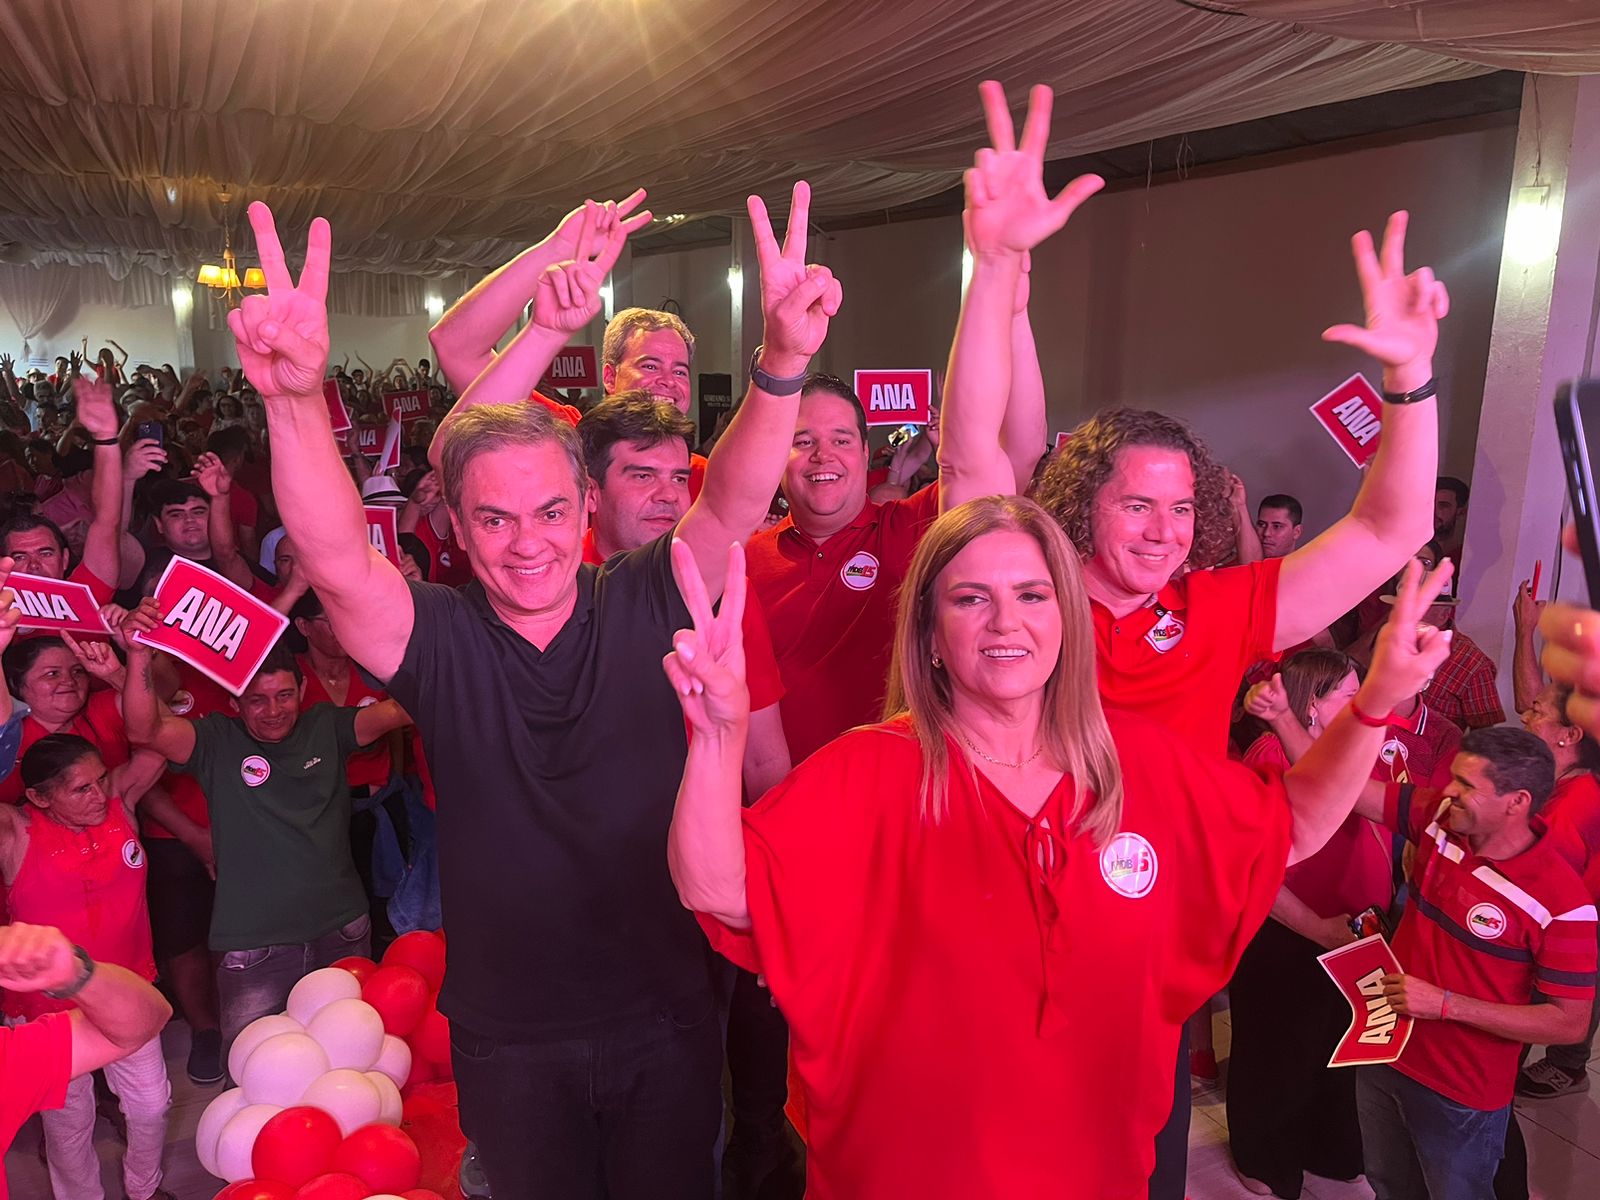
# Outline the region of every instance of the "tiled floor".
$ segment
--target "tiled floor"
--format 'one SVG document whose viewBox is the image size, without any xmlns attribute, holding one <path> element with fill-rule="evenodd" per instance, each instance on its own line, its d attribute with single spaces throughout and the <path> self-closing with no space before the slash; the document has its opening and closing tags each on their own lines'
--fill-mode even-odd
<svg viewBox="0 0 1600 1200">
<path fill-rule="evenodd" d="M 1600 1196 L 1600 1061 L 1597 1057 L 1589 1066 L 1596 1085 L 1589 1093 L 1540 1102 L 1519 1101 L 1518 1108 L 1528 1144 L 1533 1200 L 1587 1200 Z M 198 1089 L 182 1073 L 188 1045 L 187 1028 L 175 1021 L 164 1034 L 173 1086 L 174 1103 L 169 1130 L 166 1187 L 180 1200 L 210 1200 L 221 1185 L 200 1168 L 194 1157 L 193 1134 L 202 1110 L 220 1088 Z M 1254 1200 L 1233 1175 L 1228 1154 L 1226 1120 L 1222 1092 L 1214 1089 L 1196 1094 L 1190 1137 L 1189 1200 Z M 13 1200 L 51 1200 L 47 1177 L 38 1157 L 39 1127 L 36 1119 L 26 1125 L 4 1160 Z M 1303 1193 L 1306 1200 L 1370 1200 L 1372 1192 L 1364 1183 L 1346 1184 L 1308 1176 Z M 97 1130 L 106 1195 L 114 1200 L 122 1195 L 118 1170 L 119 1144 L 104 1121 Z M 1226 1009 L 1215 1020 L 1217 1051 L 1225 1080 L 1230 1027 Z M 62 1197 L 57 1200 L 85 1200 L 80 1197 Z"/>
</svg>

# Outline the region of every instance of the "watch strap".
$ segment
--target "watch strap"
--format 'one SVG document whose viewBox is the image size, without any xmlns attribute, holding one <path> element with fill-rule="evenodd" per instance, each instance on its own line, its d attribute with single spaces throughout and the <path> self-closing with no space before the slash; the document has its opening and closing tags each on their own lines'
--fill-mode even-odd
<svg viewBox="0 0 1600 1200">
<path fill-rule="evenodd" d="M 1414 390 L 1401 393 L 1381 392 L 1383 403 L 1401 405 L 1413 404 L 1432 397 L 1437 394 L 1437 379 L 1431 376 L 1426 383 Z"/>
<path fill-rule="evenodd" d="M 46 990 L 44 994 L 51 999 L 62 1000 L 70 999 L 78 994 L 92 978 L 95 972 L 95 965 L 93 960 L 81 946 L 74 945 L 73 950 L 79 964 L 78 974 L 68 986 L 59 990 Z"/>
<path fill-rule="evenodd" d="M 752 356 L 750 366 L 750 376 L 759 389 L 773 396 L 786 396 L 795 394 L 801 390 L 808 373 L 803 371 L 799 376 L 787 377 L 773 376 L 761 368 L 760 361 L 764 347 L 758 345 Z"/>
</svg>

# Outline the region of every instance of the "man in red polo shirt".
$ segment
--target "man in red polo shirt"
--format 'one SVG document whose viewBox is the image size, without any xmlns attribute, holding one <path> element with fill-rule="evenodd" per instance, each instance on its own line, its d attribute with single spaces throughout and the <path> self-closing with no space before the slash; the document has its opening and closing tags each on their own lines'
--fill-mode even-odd
<svg viewBox="0 0 1600 1200">
<path fill-rule="evenodd" d="M 16 923 L 0 927 L 0 987 L 14 993 L 48 992 L 71 999 L 75 1008 L 14 1028 L 0 1027 L 0 1156 L 23 1123 L 33 1112 L 61 1107 L 71 1081 L 123 1058 L 156 1038 L 172 1011 L 153 986 L 123 968 L 89 959 L 55 928 Z M 4 1172 L 0 1172 L 0 1200 L 8 1196 Z"/>
<path fill-rule="evenodd" d="M 84 378 L 74 382 L 78 417 L 94 443 L 91 500 L 93 514 L 85 538 L 82 559 L 68 570 L 69 553 L 64 533 L 45 517 L 18 516 L 0 528 L 0 553 L 12 557 L 18 572 L 56 579 L 65 578 L 89 586 L 98 605 L 109 603 L 121 580 L 122 492 L 123 467 L 118 437 L 118 423 L 110 386 Z"/>
<path fill-rule="evenodd" d="M 1156 719 L 1202 752 L 1223 754 L 1237 683 L 1251 665 L 1314 637 L 1400 570 L 1432 533 L 1427 500 L 1435 484 L 1438 434 L 1432 356 L 1449 297 L 1428 268 L 1404 272 L 1405 212 L 1390 217 L 1380 255 L 1364 230 L 1353 238 L 1354 258 L 1365 301 L 1367 325 L 1335 325 L 1322 336 L 1371 353 L 1383 364 L 1383 437 L 1350 513 L 1321 535 L 1288 555 L 1234 568 L 1210 569 L 1236 540 L 1229 500 L 1231 478 L 1187 425 L 1157 412 L 1119 409 L 1102 413 L 1080 427 L 1046 470 L 1034 497 L 1058 519 L 1082 555 L 1098 646 L 1100 692 L 1108 707 L 1134 710 Z M 1162 1136 L 1152 1198 L 1169 1200 L 1182 1196 L 1186 1172 L 1188 1090 L 1178 1072 L 1173 1120 Z M 992 335 L 977 351 L 972 369 L 1005 346 Z"/>
<path fill-rule="evenodd" d="M 1499 727 L 1466 733 L 1452 767 L 1452 781 L 1443 791 L 1402 785 L 1369 785 L 1355 811 L 1402 833 L 1416 845 L 1415 893 L 1396 934 L 1393 948 L 1404 972 L 1383 977 L 1384 995 L 1395 1010 L 1416 1020 L 1401 1058 L 1391 1065 L 1361 1068 L 1358 1096 L 1367 1177 L 1379 1200 L 1427 1196 L 1493 1197 L 1492 1181 L 1502 1150 L 1522 1045 L 1576 1042 L 1587 1031 L 1596 975 L 1596 909 L 1587 889 L 1550 838 L 1538 814 L 1555 786 L 1552 751 L 1537 736 L 1522 729 Z"/>
</svg>

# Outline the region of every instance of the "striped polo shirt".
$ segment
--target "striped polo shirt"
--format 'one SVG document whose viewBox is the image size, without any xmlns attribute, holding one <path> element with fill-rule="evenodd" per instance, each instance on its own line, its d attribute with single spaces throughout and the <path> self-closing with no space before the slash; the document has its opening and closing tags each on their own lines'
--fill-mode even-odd
<svg viewBox="0 0 1600 1200">
<path fill-rule="evenodd" d="M 1416 844 L 1413 893 L 1395 938 L 1394 950 L 1404 972 L 1452 992 L 1497 1004 L 1528 1005 L 1536 989 L 1547 996 L 1589 999 L 1594 996 L 1596 969 L 1596 907 L 1580 879 L 1558 852 L 1539 817 L 1530 822 L 1539 839 L 1523 853 L 1501 861 L 1476 857 L 1465 839 L 1448 831 L 1442 822 L 1447 801 L 1439 790 L 1403 784 L 1387 788 L 1384 822 Z M 1417 1021 L 1396 1069 L 1455 1102 L 1480 1110 L 1496 1110 L 1511 1102 L 1521 1045 L 1454 1020 Z"/>
</svg>

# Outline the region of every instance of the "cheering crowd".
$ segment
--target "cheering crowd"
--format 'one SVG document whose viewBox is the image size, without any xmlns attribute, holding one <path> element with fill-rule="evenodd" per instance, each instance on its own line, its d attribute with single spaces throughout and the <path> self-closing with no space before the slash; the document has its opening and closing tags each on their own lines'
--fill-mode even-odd
<svg viewBox="0 0 1600 1200">
<path fill-rule="evenodd" d="M 380 879 L 381 828 L 437 853 L 437 895 L 450 945 L 444 992 L 462 1125 L 496 1197 L 712 1197 L 800 1193 L 790 1120 L 804 1139 L 807 1196 L 1183 1196 L 1191 1073 L 1212 1077 L 1209 1003 L 1226 989 L 1234 1016 L 1228 1107 L 1234 1164 L 1252 1192 L 1297 1198 L 1306 1174 L 1366 1179 L 1383 1200 L 1528 1194 L 1512 1095 L 1554 1096 L 1586 1085 L 1597 949 L 1600 618 L 1517 597 L 1516 727 L 1501 712 L 1494 662 L 1452 625 L 1469 487 L 1439 474 L 1435 347 L 1449 296 L 1427 268 L 1405 269 L 1406 213 L 1352 242 L 1366 319 L 1322 334 L 1374 358 L 1382 375 L 1383 439 L 1351 510 L 1302 545 L 1302 501 L 1272 494 L 1251 513 L 1241 483 L 1185 424 L 1155 411 L 1103 410 L 1046 457 L 1045 389 L 1028 314 L 1030 254 L 1102 186 L 1092 175 L 1049 197 L 1042 184 L 1052 97 L 1036 87 L 1019 137 L 998 84 L 983 84 L 990 139 L 966 174 L 965 234 L 973 261 L 934 423 L 872 470 L 864 410 L 847 382 L 809 367 L 846 299 L 845 282 L 807 259 L 810 188 L 795 184 L 783 238 L 751 197 L 764 329 L 744 397 L 703 457 L 689 416 L 694 335 L 676 315 L 627 308 L 605 328 L 601 399 L 584 411 L 534 390 L 556 353 L 600 312 L 602 282 L 648 214 L 643 193 L 583 206 L 462 298 L 432 329 L 434 363 L 329 370 L 330 227 L 313 220 L 297 281 L 264 204 L 249 209 L 268 288 L 229 315 L 243 369 L 220 380 L 127 366 L 111 349 L 22 382 L 2 363 L 0 475 L 12 501 L 0 544 L 14 571 L 87 584 L 114 632 L 105 640 L 32 634 L 5 592 L 0 859 L 10 925 L 0 929 L 0 1146 L 39 1108 L 56 1197 L 99 1197 L 93 1069 L 104 1065 L 126 1121 L 125 1194 L 160 1197 L 168 1094 L 156 978 L 193 1032 L 188 1074 L 221 1084 L 232 1039 L 308 972 L 392 938 L 401 912 Z M 291 627 L 239 696 L 141 640 L 163 622 L 154 584 L 175 556 L 205 565 L 289 615 Z M 1315 959 L 1375 928 L 1386 933 L 1402 969 L 1382 977 L 1381 998 L 1416 1025 L 1396 1062 L 1330 1070 L 1350 1011 Z M 357 437 L 396 387 L 428 393 L 393 472 L 374 472 Z M 401 566 L 370 544 L 362 502 L 397 505 Z M 335 437 L 324 383 L 331 377 L 358 430 Z M 734 1124 L 722 1149 L 725 1066 Z"/>
</svg>

